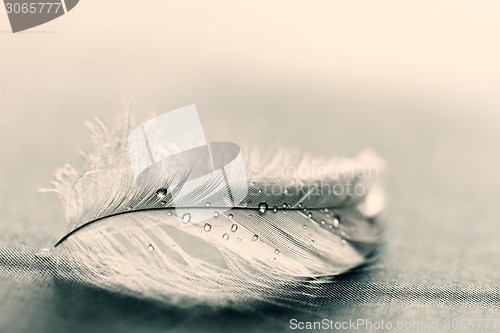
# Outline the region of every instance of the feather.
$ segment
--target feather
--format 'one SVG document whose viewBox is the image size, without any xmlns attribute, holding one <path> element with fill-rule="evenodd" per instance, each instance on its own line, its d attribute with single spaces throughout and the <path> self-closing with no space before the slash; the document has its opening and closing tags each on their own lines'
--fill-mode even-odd
<svg viewBox="0 0 500 333">
<path fill-rule="evenodd" d="M 385 203 L 379 172 L 384 169 L 384 162 L 369 150 L 352 159 L 320 158 L 301 154 L 295 150 L 283 149 L 263 158 L 256 149 L 243 151 L 248 182 L 237 184 L 246 195 L 241 202 L 233 202 L 229 208 L 211 204 L 207 199 L 223 181 L 220 175 L 212 175 L 196 186 L 183 191 L 173 187 L 172 179 L 185 177 L 176 171 L 165 180 L 164 189 L 168 189 L 168 194 L 157 187 L 137 186 L 129 159 L 128 136 L 136 126 L 130 113 L 118 120 L 110 130 L 98 118 L 86 123 L 92 134 L 95 152 L 82 154 L 85 164 L 80 172 L 68 164 L 57 170 L 51 187 L 41 191 L 58 193 L 68 224 L 65 232 L 49 255 L 56 264 L 58 277 L 75 280 L 112 291 L 182 306 L 198 304 L 226 305 L 244 307 L 256 301 L 284 304 L 302 299 L 306 287 L 316 286 L 323 278 L 343 273 L 365 262 L 380 241 L 381 228 L 377 218 Z M 185 212 L 206 218 L 203 222 L 179 226 L 179 218 L 183 220 Z M 341 193 L 335 190 L 348 183 L 359 191 Z M 376 171 L 376 175 L 367 175 L 367 170 Z"/>
</svg>

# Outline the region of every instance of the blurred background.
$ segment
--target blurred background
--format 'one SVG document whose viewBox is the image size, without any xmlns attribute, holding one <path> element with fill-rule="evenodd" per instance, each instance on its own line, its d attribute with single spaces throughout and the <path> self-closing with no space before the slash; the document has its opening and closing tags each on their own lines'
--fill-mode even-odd
<svg viewBox="0 0 500 333">
<path fill-rule="evenodd" d="M 211 330 L 243 328 L 250 330 L 286 331 L 294 314 L 270 313 L 236 314 L 228 310 L 211 310 L 206 313 L 179 313 L 174 309 L 160 309 L 138 301 L 86 293 L 71 299 L 68 290 L 54 287 L 54 283 L 31 258 L 41 247 L 48 247 L 64 232 L 64 219 L 57 197 L 37 193 L 38 188 L 48 186 L 55 168 L 67 162 L 77 166 L 82 164 L 77 151 L 92 149 L 89 133 L 82 122 L 96 116 L 108 124 L 133 101 L 137 121 L 148 120 L 153 111 L 161 113 L 195 103 L 209 141 L 232 141 L 269 152 L 283 145 L 318 155 L 354 156 L 364 149 L 372 149 L 388 161 L 387 190 L 391 199 L 384 217 L 388 236 L 378 264 L 369 272 L 341 279 L 327 290 L 331 298 L 317 315 L 333 319 L 360 318 L 425 321 L 448 318 L 472 318 L 499 317 L 500 226 L 497 204 L 500 193 L 500 157 L 496 145 L 500 139 L 500 47 L 498 41 L 500 4 L 495 1 L 265 1 L 182 1 L 82 0 L 71 12 L 49 23 L 12 35 L 6 13 L 0 11 L 0 195 L 0 329 L 28 330 L 37 322 L 42 331 L 94 328 L 136 329 Z"/>
</svg>

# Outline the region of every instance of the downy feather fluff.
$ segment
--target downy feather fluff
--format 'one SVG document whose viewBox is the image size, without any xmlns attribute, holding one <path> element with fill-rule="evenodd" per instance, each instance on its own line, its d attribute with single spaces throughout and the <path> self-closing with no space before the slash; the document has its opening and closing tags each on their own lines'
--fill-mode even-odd
<svg viewBox="0 0 500 333">
<path fill-rule="evenodd" d="M 168 197 L 157 194 L 157 188 L 143 188 L 136 186 L 130 165 L 126 138 L 135 124 L 129 114 L 117 120 L 110 130 L 97 119 L 86 123 L 92 134 L 95 152 L 82 154 L 85 162 L 83 170 L 78 171 L 68 164 L 57 170 L 51 187 L 41 191 L 58 193 L 68 224 L 65 232 L 50 254 L 56 264 L 58 276 L 86 283 L 111 291 L 182 306 L 198 304 L 245 307 L 255 300 L 283 304 L 301 299 L 306 285 L 316 285 L 322 278 L 343 273 L 363 263 L 378 245 L 381 229 L 376 217 L 385 205 L 379 177 L 364 177 L 362 171 L 369 167 L 382 171 L 384 162 L 371 152 L 364 152 L 354 159 L 311 157 L 292 150 L 282 149 L 266 157 L 261 157 L 257 150 L 243 151 L 248 175 L 248 196 L 242 203 L 225 212 L 211 216 L 203 223 L 180 227 L 173 204 L 174 192 Z M 342 184 L 348 181 L 367 189 L 360 195 L 313 194 L 320 186 Z M 205 184 L 188 193 L 202 197 L 209 186 Z M 331 176 L 327 170 L 349 170 Z M 194 211 L 208 209 L 201 205 L 189 208 Z M 305 189 L 291 193 L 286 188 Z"/>
</svg>

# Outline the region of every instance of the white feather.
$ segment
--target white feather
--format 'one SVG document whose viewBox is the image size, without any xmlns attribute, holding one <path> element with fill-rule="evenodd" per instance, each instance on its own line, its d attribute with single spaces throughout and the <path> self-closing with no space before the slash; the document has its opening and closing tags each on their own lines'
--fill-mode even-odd
<svg viewBox="0 0 500 333">
<path fill-rule="evenodd" d="M 185 306 L 202 303 L 246 307 L 253 301 L 262 301 L 284 304 L 291 300 L 297 300 L 311 280 L 343 273 L 363 263 L 374 250 L 380 239 L 380 226 L 375 218 L 381 211 L 385 203 L 378 172 L 383 170 L 384 162 L 371 152 L 365 152 L 355 159 L 315 158 L 289 150 L 281 150 L 263 159 L 256 150 L 244 153 L 249 182 L 247 199 L 230 210 L 210 217 L 203 223 L 180 228 L 171 197 L 165 204 L 156 194 L 157 188 L 136 187 L 128 159 L 127 136 L 134 124 L 127 116 L 109 131 L 98 119 L 88 123 L 96 149 L 92 154 L 83 154 L 86 166 L 80 173 L 67 164 L 58 171 L 50 189 L 43 190 L 59 194 L 69 226 L 51 254 L 56 261 L 60 278 L 74 279 L 113 291 Z M 347 181 L 362 185 L 366 191 L 360 195 L 334 195 L 316 190 L 321 186 L 343 184 Z M 203 197 L 206 186 L 201 186 L 184 195 L 198 195 Z M 377 177 L 365 177 L 362 173 L 371 168 L 376 168 Z M 214 211 L 215 207 L 188 207 L 194 211 Z M 303 189 L 291 194 L 286 188 Z M 220 181 L 212 178 L 206 182 Z"/>
</svg>

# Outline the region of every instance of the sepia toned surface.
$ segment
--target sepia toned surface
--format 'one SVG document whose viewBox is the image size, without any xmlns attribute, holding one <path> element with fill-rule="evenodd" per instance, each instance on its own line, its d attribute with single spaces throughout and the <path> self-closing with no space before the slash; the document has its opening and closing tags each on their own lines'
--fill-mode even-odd
<svg viewBox="0 0 500 333">
<path fill-rule="evenodd" d="M 497 152 L 499 115 L 500 49 L 494 41 L 499 27 L 495 1 L 473 6 L 464 2 L 421 2 L 412 6 L 395 1 L 346 3 L 256 2 L 243 4 L 191 2 L 181 3 L 118 1 L 86 1 L 64 16 L 38 28 L 12 35 L 6 14 L 0 12 L 0 147 L 2 154 L 0 166 L 0 327 L 6 331 L 102 330 L 139 331 L 171 330 L 176 331 L 288 331 L 290 318 L 306 321 L 322 318 L 341 320 L 363 318 L 398 321 L 428 321 L 449 318 L 499 318 L 499 240 L 498 210 L 500 157 Z M 55 168 L 67 162 L 81 163 L 77 150 L 89 150 L 92 143 L 83 122 L 95 115 L 109 124 L 114 115 L 121 113 L 133 99 L 138 121 L 150 119 L 153 109 L 159 113 L 196 103 L 208 141 L 230 141 L 268 151 L 285 145 L 318 155 L 352 156 L 369 147 L 387 160 L 387 190 L 391 198 L 384 218 L 388 233 L 378 261 L 369 269 L 343 277 L 324 288 L 321 309 L 317 314 L 256 308 L 254 312 L 242 313 L 227 309 L 199 308 L 189 312 L 154 303 L 54 281 L 44 265 L 34 258 L 35 252 L 56 242 L 66 225 L 57 197 L 37 193 L 38 188 L 48 186 Z"/>
</svg>

